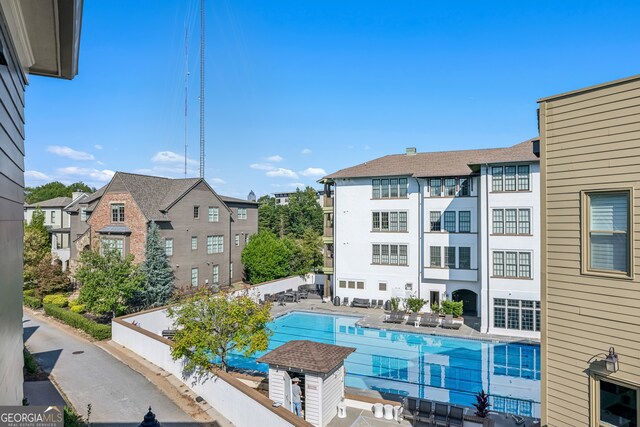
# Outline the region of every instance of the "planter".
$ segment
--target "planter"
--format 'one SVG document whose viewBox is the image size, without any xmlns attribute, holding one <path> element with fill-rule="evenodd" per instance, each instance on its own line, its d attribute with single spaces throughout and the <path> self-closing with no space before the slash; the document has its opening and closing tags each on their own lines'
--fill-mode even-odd
<svg viewBox="0 0 640 427">
<path fill-rule="evenodd" d="M 491 418 L 491 414 L 489 417 L 485 418 L 478 417 L 474 415 L 465 415 L 464 420 L 464 426 L 475 427 L 493 427 L 495 424 L 495 420 Z"/>
</svg>

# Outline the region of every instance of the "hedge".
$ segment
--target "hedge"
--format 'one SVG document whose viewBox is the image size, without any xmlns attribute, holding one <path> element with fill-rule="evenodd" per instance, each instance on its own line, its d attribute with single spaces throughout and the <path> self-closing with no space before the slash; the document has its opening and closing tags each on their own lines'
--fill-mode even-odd
<svg viewBox="0 0 640 427">
<path fill-rule="evenodd" d="M 68 302 L 68 300 L 66 296 L 62 294 L 49 294 L 51 295 L 46 295 L 43 299 L 43 304 L 47 305 L 49 304 L 56 305 L 62 307 L 63 307 L 67 306 Z"/>
<path fill-rule="evenodd" d="M 33 309 L 38 309 L 42 307 L 43 305 L 42 301 L 39 298 L 26 295 L 23 295 L 23 304 Z"/>
<path fill-rule="evenodd" d="M 88 319 L 81 315 L 52 304 L 44 304 L 45 313 L 48 315 L 56 318 L 71 326 L 82 330 L 96 339 L 100 340 L 109 339 L 111 336 L 111 325 L 104 325 Z"/>
<path fill-rule="evenodd" d="M 462 316 L 463 312 L 463 301 L 458 301 L 444 300 L 441 304 L 441 309 L 444 314 L 450 314 L 454 316 L 454 317 L 458 317 Z"/>
</svg>

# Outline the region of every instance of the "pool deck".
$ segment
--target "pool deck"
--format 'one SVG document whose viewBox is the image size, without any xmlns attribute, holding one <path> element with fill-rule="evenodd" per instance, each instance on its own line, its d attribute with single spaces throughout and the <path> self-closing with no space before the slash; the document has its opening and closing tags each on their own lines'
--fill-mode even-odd
<svg viewBox="0 0 640 427">
<path fill-rule="evenodd" d="M 423 327 L 415 327 L 414 325 L 386 323 L 384 321 L 386 312 L 382 309 L 349 307 L 345 306 L 335 306 L 330 303 L 324 303 L 319 299 L 306 299 L 297 303 L 289 302 L 282 306 L 273 303 L 271 312 L 273 317 L 277 317 L 293 311 L 307 311 L 322 314 L 329 314 L 347 316 L 356 316 L 361 318 L 356 324 L 358 326 L 410 333 L 416 333 L 472 339 L 487 341 L 494 341 L 510 343 L 539 344 L 539 340 L 483 333 L 479 332 L 480 319 L 476 317 L 465 317 L 465 324 L 457 330 L 451 329 Z"/>
</svg>

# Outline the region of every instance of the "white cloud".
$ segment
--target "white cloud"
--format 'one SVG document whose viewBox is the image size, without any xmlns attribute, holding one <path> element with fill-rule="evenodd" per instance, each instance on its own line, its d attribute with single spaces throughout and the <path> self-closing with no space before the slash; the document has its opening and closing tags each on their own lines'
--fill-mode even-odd
<svg viewBox="0 0 640 427">
<path fill-rule="evenodd" d="M 298 175 L 293 171 L 289 169 L 281 168 L 277 168 L 273 170 L 271 170 L 266 172 L 266 176 L 273 177 L 282 177 L 296 179 L 298 178 Z"/>
<path fill-rule="evenodd" d="M 56 155 L 69 158 L 75 160 L 95 160 L 94 156 L 90 154 L 85 152 L 77 151 L 69 147 L 65 146 L 48 146 L 47 151 Z"/>
<path fill-rule="evenodd" d="M 308 155 L 312 153 L 312 150 L 308 148 L 306 148 L 301 151 L 301 154 L 306 155 Z"/>
<path fill-rule="evenodd" d="M 103 165 L 105 164 L 101 161 L 96 161 L 97 164 L 102 166 Z"/>
<path fill-rule="evenodd" d="M 98 150 L 102 150 L 103 148 L 103 146 L 99 144 L 95 144 L 94 147 L 94 148 Z"/>
<path fill-rule="evenodd" d="M 283 160 L 285 160 L 281 156 L 276 154 L 276 155 L 271 156 L 266 158 L 267 161 L 272 162 L 280 162 Z"/>
<path fill-rule="evenodd" d="M 81 177 L 85 179 L 90 180 L 101 182 L 106 182 L 110 180 L 116 172 L 109 170 L 99 170 L 91 168 L 85 168 L 73 166 L 62 168 L 57 169 L 58 174 L 63 175 L 70 176 L 74 176 Z"/>
<path fill-rule="evenodd" d="M 177 164 L 173 165 L 155 165 L 150 168 L 139 168 L 132 171 L 135 173 L 148 175 L 159 176 L 170 178 L 184 178 L 185 176 L 184 165 Z M 199 176 L 199 170 L 194 168 L 193 165 L 188 164 L 187 173 L 187 177 L 194 177 Z"/>
<path fill-rule="evenodd" d="M 310 167 L 300 172 L 301 175 L 307 177 L 318 177 L 326 175 L 326 171 L 324 169 L 320 168 L 312 167 Z"/>
<path fill-rule="evenodd" d="M 217 178 L 207 179 L 207 181 L 208 183 L 214 186 L 217 185 L 223 185 L 227 182 L 220 178 L 215 177 Z"/>
<path fill-rule="evenodd" d="M 288 189 L 293 188 L 293 189 L 298 188 L 303 189 L 307 186 L 303 183 L 295 182 L 293 183 L 281 184 L 273 183 L 272 182 L 271 187 L 278 188 L 284 188 Z"/>
<path fill-rule="evenodd" d="M 250 168 L 258 170 L 263 170 L 268 171 L 273 170 L 276 168 L 272 165 L 267 163 L 254 163 L 250 165 Z"/>
<path fill-rule="evenodd" d="M 184 164 L 185 160 L 184 156 L 171 151 L 160 151 L 154 155 L 150 160 L 155 163 L 170 164 L 176 164 L 174 163 Z M 197 165 L 199 164 L 196 160 L 187 158 L 187 165 Z"/>
<path fill-rule="evenodd" d="M 24 174 L 26 178 L 31 178 L 29 179 L 45 181 L 51 180 L 51 178 L 45 174 L 41 172 L 33 170 L 29 170 L 24 172 Z"/>
</svg>

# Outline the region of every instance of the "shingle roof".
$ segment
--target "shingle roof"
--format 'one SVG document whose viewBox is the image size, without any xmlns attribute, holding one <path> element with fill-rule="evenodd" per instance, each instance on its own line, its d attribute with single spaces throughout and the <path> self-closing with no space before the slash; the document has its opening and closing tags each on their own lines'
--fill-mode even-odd
<svg viewBox="0 0 640 427">
<path fill-rule="evenodd" d="M 323 374 L 330 372 L 342 363 L 351 353 L 355 351 L 355 348 L 326 344 L 305 340 L 294 340 L 286 343 L 277 348 L 258 359 L 257 361 L 271 365 L 285 367 Z"/>
<path fill-rule="evenodd" d="M 105 234 L 126 234 L 131 233 L 131 229 L 127 226 L 123 226 L 109 225 L 97 230 L 98 233 Z"/>
<path fill-rule="evenodd" d="M 41 208 L 62 207 L 66 207 L 70 202 L 71 204 L 72 199 L 68 197 L 58 197 L 46 200 L 31 204 L 25 204 L 25 207 L 33 207 L 40 206 Z"/>
<path fill-rule="evenodd" d="M 259 205 L 259 203 L 255 201 L 247 200 L 220 195 L 220 197 L 225 203 L 229 202 L 230 203 L 239 203 L 255 205 Z"/>
<path fill-rule="evenodd" d="M 470 166 L 487 163 L 522 162 L 526 161 L 538 162 L 539 158 L 533 154 L 533 142 L 539 138 L 533 138 L 510 147 L 501 148 L 419 153 L 412 155 L 400 154 L 386 156 L 351 167 L 340 170 L 325 177 L 324 179 L 349 178 L 383 176 L 397 176 L 428 177 L 468 175 L 472 173 Z"/>
</svg>

